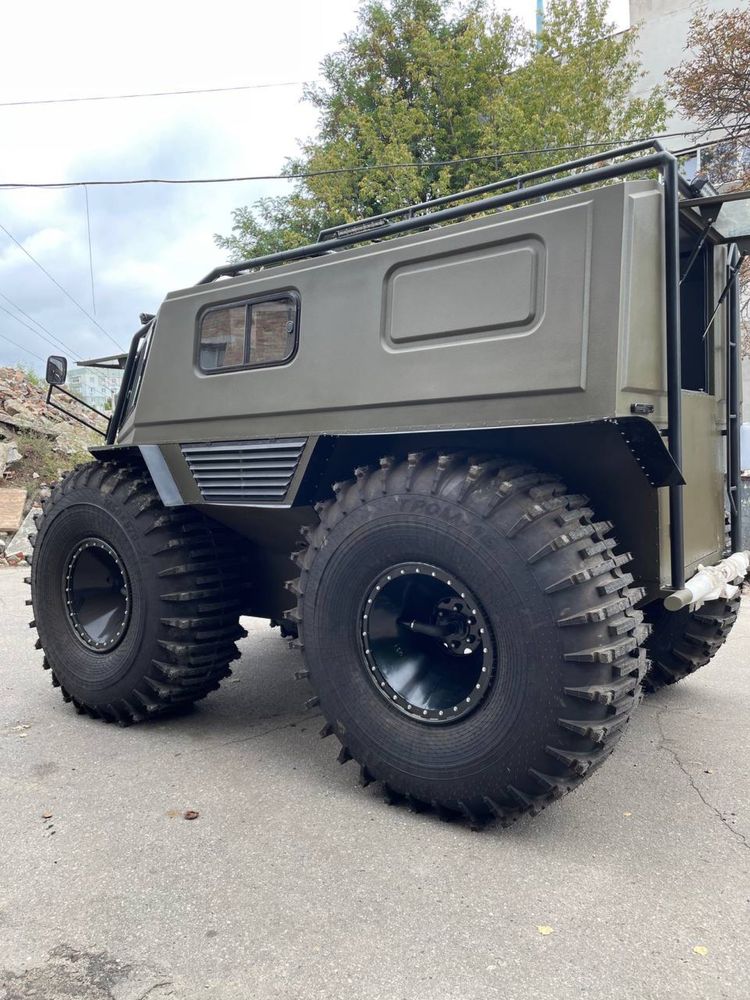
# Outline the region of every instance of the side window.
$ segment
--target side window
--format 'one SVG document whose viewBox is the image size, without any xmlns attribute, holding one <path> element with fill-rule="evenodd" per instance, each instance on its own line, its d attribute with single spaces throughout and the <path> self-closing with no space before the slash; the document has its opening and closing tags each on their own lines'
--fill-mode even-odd
<svg viewBox="0 0 750 1000">
<path fill-rule="evenodd" d="M 200 322 L 199 345 L 199 365 L 202 371 L 209 372 L 280 364 L 290 359 L 296 348 L 298 312 L 297 297 L 285 296 L 277 298 L 211 308 L 203 314 Z"/>
<path fill-rule="evenodd" d="M 227 368 L 241 367 L 244 363 L 245 347 L 246 306 L 213 309 L 204 315 L 201 324 L 200 357 L 200 366 L 205 371 Z"/>
<path fill-rule="evenodd" d="M 254 304 L 250 306 L 249 363 L 261 365 L 279 363 L 287 359 L 293 353 L 295 332 L 294 305 L 293 300 L 285 299 Z"/>
</svg>

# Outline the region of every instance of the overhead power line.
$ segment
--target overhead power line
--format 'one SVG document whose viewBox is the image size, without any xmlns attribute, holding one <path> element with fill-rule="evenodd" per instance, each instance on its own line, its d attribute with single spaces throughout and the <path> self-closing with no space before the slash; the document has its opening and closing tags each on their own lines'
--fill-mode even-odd
<svg viewBox="0 0 750 1000">
<path fill-rule="evenodd" d="M 417 169 L 436 166 L 448 166 L 492 160 L 499 161 L 513 157 L 528 156 L 541 153 L 564 152 L 604 147 L 638 141 L 634 139 L 610 139 L 600 141 L 497 152 L 449 160 L 372 164 L 290 174 L 251 175 L 238 177 L 179 179 L 151 178 L 105 181 L 83 181 L 32 183 L 0 183 L 0 189 L 49 188 L 67 188 L 95 186 L 119 186 L 153 184 L 172 184 L 179 185 L 229 183 L 266 180 L 294 180 L 331 175 L 394 169 Z M 23 245 L 6 227 L 0 224 L 0 228 L 68 299 L 122 352 L 122 347 L 111 335 Z M 5 300 L 48 334 L 69 353 L 75 353 L 5 295 L 0 294 Z M 685 153 L 698 148 L 704 148 L 726 142 L 726 137 L 693 144 L 677 153 Z M 696 135 L 695 130 L 659 134 L 646 138 L 663 139 Z M 93 263 L 91 253 L 90 219 L 88 213 L 88 195 L 86 191 L 90 273 L 93 299 Z M 22 325 L 51 343 L 48 338 L 0 305 L 2 310 Z M 3 337 L 15 346 L 41 360 L 39 356 L 6 337 Z M 725 130 L 721 125 L 703 131 L 702 135 Z M 121 95 L 119 97 L 164 96 L 160 94 L 145 95 Z M 733 139 L 745 138 L 749 133 L 734 134 Z M 102 97 L 89 100 L 116 99 Z M 241 88 L 215 88 L 217 89 L 253 89 Z M 51 101 L 26 103 L 56 103 Z M 187 91 L 171 93 L 191 93 Z"/>
<path fill-rule="evenodd" d="M 166 91 L 84 96 L 76 96 L 64 98 L 37 99 L 0 102 L 0 107 L 18 107 L 125 100 L 222 93 L 303 86 L 309 81 L 282 81 L 233 86 Z"/>
<path fill-rule="evenodd" d="M 56 350 L 62 349 L 70 354 L 74 354 L 78 353 L 65 346 L 60 341 L 56 342 L 45 334 L 36 329 L 14 314 L 4 306 L 0 305 L 0 310 L 9 316 L 18 323 L 42 339 Z"/>
<path fill-rule="evenodd" d="M 649 135 L 644 140 L 633 138 L 620 138 L 572 144 L 502 151 L 446 160 L 428 160 L 370 164 L 301 172 L 203 178 L 148 178 L 43 182 L 0 182 L 0 190 L 27 189 L 60 189 L 82 187 L 127 186 L 154 184 L 173 185 L 196 185 L 278 180 L 292 181 L 324 176 L 403 169 L 422 169 L 430 167 L 441 167 L 496 160 L 501 161 L 509 158 L 556 152 L 567 152 L 613 146 L 652 139 L 663 139 L 695 135 L 695 130 Z M 717 139 L 693 144 L 679 152 L 720 144 L 725 139 Z M 722 125 L 702 132 L 724 131 Z M 743 138 L 750 133 L 742 133 L 731 138 Z"/>
<path fill-rule="evenodd" d="M 101 332 L 105 334 L 108 338 L 120 351 L 124 350 L 104 327 L 92 316 L 87 311 L 68 291 L 23 245 L 6 227 L 0 224 L 0 228 L 8 237 L 46 276 Z"/>
<path fill-rule="evenodd" d="M 90 208 L 89 201 L 88 188 L 84 188 L 88 247 L 89 267 L 92 307 L 94 313 L 96 313 L 96 308 L 95 287 L 93 261 Z"/>
<path fill-rule="evenodd" d="M 35 353 L 24 346 L 14 341 L 0 332 L 0 338 L 11 344 L 18 349 L 26 353 L 44 363 L 45 359 Z"/>
<path fill-rule="evenodd" d="M 0 297 L 28 320 L 54 340 L 62 349 L 72 354 L 77 353 L 67 345 L 40 322 L 32 316 L 14 301 L 1 291 Z"/>
</svg>

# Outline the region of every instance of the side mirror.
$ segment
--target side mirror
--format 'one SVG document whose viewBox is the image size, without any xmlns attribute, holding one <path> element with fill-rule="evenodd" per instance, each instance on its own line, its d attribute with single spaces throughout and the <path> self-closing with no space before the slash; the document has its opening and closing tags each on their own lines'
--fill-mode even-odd
<svg viewBox="0 0 750 1000">
<path fill-rule="evenodd" d="M 63 356 L 49 356 L 47 360 L 45 379 L 48 384 L 52 386 L 59 386 L 65 383 L 67 375 L 67 359 Z"/>
</svg>

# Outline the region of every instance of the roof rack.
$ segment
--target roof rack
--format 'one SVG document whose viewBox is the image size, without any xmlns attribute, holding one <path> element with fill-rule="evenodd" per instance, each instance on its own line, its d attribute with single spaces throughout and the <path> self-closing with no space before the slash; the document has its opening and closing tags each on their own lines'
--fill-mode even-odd
<svg viewBox="0 0 750 1000">
<path fill-rule="evenodd" d="M 371 226 L 385 221 L 389 222 L 401 218 L 414 218 L 419 213 L 467 199 L 480 197 L 498 191 L 509 188 L 523 189 L 528 182 L 555 175 L 649 149 L 658 152 L 663 151 L 664 147 L 658 139 L 648 139 L 606 151 L 592 154 L 546 168 L 542 168 L 452 194 L 443 196 L 360 220 L 324 229 L 319 235 L 319 241 L 325 241 L 348 232 L 356 232 L 358 227 Z M 689 188 L 686 182 L 686 193 Z"/>
<path fill-rule="evenodd" d="M 215 268 L 198 283 L 203 285 L 224 277 L 232 277 L 260 268 L 319 256 L 364 242 L 425 228 L 499 208 L 650 169 L 661 169 L 667 159 L 676 164 L 676 159 L 654 138 L 592 154 L 550 167 L 529 172 L 456 193 L 323 230 L 316 243 Z M 677 175 L 679 188 L 686 196 L 693 193 L 686 179 Z M 591 170 L 577 171 L 594 164 L 605 164 Z M 528 182 L 552 178 L 527 187 Z M 635 157 L 639 152 L 647 155 Z"/>
</svg>

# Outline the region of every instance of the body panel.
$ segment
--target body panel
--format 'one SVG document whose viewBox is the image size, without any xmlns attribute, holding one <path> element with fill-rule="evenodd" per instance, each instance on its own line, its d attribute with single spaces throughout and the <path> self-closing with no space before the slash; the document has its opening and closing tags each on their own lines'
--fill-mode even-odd
<svg viewBox="0 0 750 1000">
<path fill-rule="evenodd" d="M 717 401 L 712 395 L 685 391 L 682 395 L 685 449 L 683 464 L 685 508 L 685 560 L 687 577 L 696 571 L 700 563 L 710 564 L 721 558 L 726 547 L 725 528 L 726 489 L 725 482 L 726 454 L 726 439 Z M 660 491 L 660 516 L 663 557 L 668 550 L 668 508 L 664 491 Z M 663 558 L 662 584 L 668 584 L 667 561 Z"/>
<path fill-rule="evenodd" d="M 604 417 L 617 413 L 616 355 L 621 317 L 622 227 L 629 189 L 654 189 L 648 182 L 633 182 L 539 204 L 266 271 L 171 294 L 160 310 L 158 327 L 136 408 L 121 431 L 120 441 L 167 442 L 248 437 L 444 427 L 496 426 Z M 441 268 L 435 270 L 435 296 L 428 295 L 422 284 L 423 310 L 416 341 L 409 341 L 408 319 L 415 312 L 413 302 L 397 309 L 397 331 L 388 298 L 394 269 L 414 268 L 417 264 L 514 244 L 539 247 L 533 319 L 520 331 L 512 327 L 518 304 L 507 305 L 502 296 L 502 268 L 496 264 L 500 292 L 486 280 L 478 291 L 486 299 L 455 335 L 446 337 Z M 301 301 L 299 349 L 292 363 L 264 370 L 202 375 L 192 365 L 196 315 L 203 306 L 283 289 L 296 289 Z M 632 256 L 649 257 L 658 271 L 658 248 L 649 243 L 633 248 Z M 495 326 L 487 330 L 488 314 L 495 310 Z M 653 213 L 659 213 L 659 197 L 653 199 Z"/>
<path fill-rule="evenodd" d="M 135 406 L 126 415 L 117 438 L 121 444 L 157 444 L 184 503 L 203 507 L 214 516 L 240 525 L 251 507 L 305 505 L 326 494 L 331 482 L 352 472 L 336 464 L 343 454 L 360 465 L 387 453 L 403 454 L 420 439 L 440 446 L 484 446 L 526 454 L 588 492 L 600 510 L 617 522 L 623 541 L 635 554 L 637 578 L 652 594 L 669 581 L 668 485 L 681 480 L 660 433 L 667 423 L 667 389 L 664 195 L 657 181 L 627 181 L 320 256 L 249 271 L 232 278 L 170 293 L 162 306 Z M 721 558 L 723 547 L 724 310 L 718 312 L 709 338 L 713 392 L 684 392 L 686 568 Z M 291 360 L 261 369 L 202 373 L 197 366 L 197 321 L 204 310 L 264 296 L 292 293 L 299 300 L 299 344 Z M 211 451 L 224 444 L 304 439 L 308 442 L 283 496 L 254 499 L 244 485 L 236 497 L 200 490 L 185 458 L 195 444 Z M 726 253 L 719 246 L 710 261 L 715 284 L 726 267 Z M 631 422 L 631 413 L 647 413 L 653 439 Z"/>
</svg>

